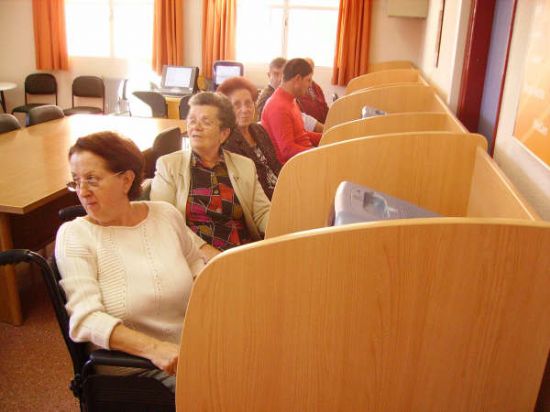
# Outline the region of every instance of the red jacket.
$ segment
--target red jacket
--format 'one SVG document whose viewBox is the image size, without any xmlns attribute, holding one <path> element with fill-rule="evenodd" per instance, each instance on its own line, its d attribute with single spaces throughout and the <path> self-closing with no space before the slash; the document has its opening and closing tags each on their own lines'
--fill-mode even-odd
<svg viewBox="0 0 550 412">
<path fill-rule="evenodd" d="M 321 137 L 321 133 L 309 132 L 305 130 L 301 113 L 293 95 L 292 95 L 279 86 L 267 102 L 262 112 L 261 121 L 262 125 L 267 131 L 275 147 L 278 160 L 283 164 L 296 154 L 318 145 Z"/>
<path fill-rule="evenodd" d="M 321 88 L 318 84 L 313 81 L 311 86 L 308 90 L 304 96 L 297 98 L 297 102 L 302 111 L 303 112 L 315 118 L 321 123 L 325 123 L 326 118 L 328 111 L 328 106 L 325 99 L 324 94 Z"/>
</svg>

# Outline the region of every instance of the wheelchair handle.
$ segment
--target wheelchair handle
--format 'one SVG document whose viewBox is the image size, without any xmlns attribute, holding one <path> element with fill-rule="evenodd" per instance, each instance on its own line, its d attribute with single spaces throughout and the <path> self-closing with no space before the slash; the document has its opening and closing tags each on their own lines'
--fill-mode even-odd
<svg viewBox="0 0 550 412">
<path fill-rule="evenodd" d="M 16 264 L 22 262 L 35 262 L 38 260 L 43 260 L 42 256 L 38 255 L 38 254 L 27 249 L 11 249 L 6 251 L 0 252 L 0 266 L 11 264 Z"/>
</svg>

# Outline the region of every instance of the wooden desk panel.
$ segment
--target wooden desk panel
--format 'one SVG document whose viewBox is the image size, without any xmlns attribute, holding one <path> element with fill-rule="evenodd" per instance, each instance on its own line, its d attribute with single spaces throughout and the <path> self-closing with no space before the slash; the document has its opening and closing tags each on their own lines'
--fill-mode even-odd
<svg viewBox="0 0 550 412">
<path fill-rule="evenodd" d="M 37 249 L 53 240 L 60 223 L 56 215 L 58 209 L 78 202 L 75 196 L 67 192 L 65 185 L 70 178 L 70 170 L 67 157 L 68 151 L 77 138 L 92 133 L 105 130 L 116 131 L 132 139 L 142 151 L 147 151 L 152 145 L 157 134 L 164 129 L 176 126 L 185 132 L 185 122 L 178 120 L 90 115 L 75 115 L 0 135 L 0 251 L 15 247 Z M 14 269 L 7 266 L 0 270 L 0 320 L 17 325 L 23 323 Z"/>
</svg>

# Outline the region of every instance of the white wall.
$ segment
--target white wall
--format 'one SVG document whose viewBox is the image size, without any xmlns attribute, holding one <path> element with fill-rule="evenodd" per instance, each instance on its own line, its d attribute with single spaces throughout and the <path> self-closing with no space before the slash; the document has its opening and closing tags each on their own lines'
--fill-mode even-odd
<svg viewBox="0 0 550 412">
<path fill-rule="evenodd" d="M 391 17 L 387 16 L 388 0 L 373 0 L 372 4 L 371 15 L 370 47 L 369 54 L 369 63 L 374 63 L 392 60 L 407 60 L 411 61 L 419 68 L 422 60 L 424 36 L 426 23 L 426 19 L 422 18 Z"/>
<path fill-rule="evenodd" d="M 440 95 L 454 112 L 456 110 L 459 94 L 465 47 L 471 4 L 468 0 L 446 0 L 441 37 L 441 43 L 438 63 L 436 68 L 436 54 L 439 19 L 439 12 L 441 8 L 442 0 L 430 0 L 428 16 L 426 21 L 424 41 L 422 46 L 423 52 L 420 68 L 428 82 L 435 87 Z"/>
<path fill-rule="evenodd" d="M 24 102 L 23 91 L 23 85 L 25 77 L 28 73 L 35 71 L 35 67 L 34 36 L 32 28 L 32 0 L 0 0 L 0 81 L 14 82 L 18 84 L 18 88 L 13 90 L 5 91 L 5 95 L 9 111 L 10 109 Z"/>
<path fill-rule="evenodd" d="M 550 219 L 550 168 L 528 150 L 513 136 L 516 114 L 518 106 L 522 82 L 530 30 L 530 23 L 534 8 L 529 5 L 530 1 L 518 1 L 517 6 L 505 84 L 497 133 L 495 149 L 495 160 L 545 221 Z"/>
</svg>

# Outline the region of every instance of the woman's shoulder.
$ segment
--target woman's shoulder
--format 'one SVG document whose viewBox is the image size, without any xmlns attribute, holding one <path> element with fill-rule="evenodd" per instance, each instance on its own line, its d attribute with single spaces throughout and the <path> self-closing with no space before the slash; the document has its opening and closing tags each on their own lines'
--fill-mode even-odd
<svg viewBox="0 0 550 412">
<path fill-rule="evenodd" d="M 95 229 L 94 226 L 83 217 L 78 217 L 71 221 L 63 223 L 58 229 L 56 237 L 56 256 L 60 253 L 66 253 L 72 251 L 80 251 L 85 250 L 87 244 L 96 244 L 95 239 L 96 235 L 94 233 Z"/>
<path fill-rule="evenodd" d="M 271 145 L 271 139 L 267 130 L 263 127 L 261 123 L 252 123 L 250 126 L 250 130 L 253 136 L 257 142 L 268 143 Z"/>
<path fill-rule="evenodd" d="M 91 223 L 87 221 L 85 217 L 78 217 L 70 221 L 65 222 L 60 226 L 57 232 L 57 237 L 62 236 L 74 236 L 89 235 L 92 229 Z"/>
<path fill-rule="evenodd" d="M 230 152 L 235 153 L 242 154 L 244 150 L 244 138 L 241 132 L 236 128 L 231 130 L 230 135 L 224 143 L 222 147 Z"/>
<path fill-rule="evenodd" d="M 170 167 L 178 167 L 182 165 L 186 159 L 188 159 L 190 155 L 190 152 L 186 150 L 178 150 L 178 151 L 167 154 L 159 157 L 157 161 L 159 164 L 163 164 Z"/>
<path fill-rule="evenodd" d="M 266 129 L 262 126 L 261 122 L 254 122 L 250 124 L 249 129 L 250 127 L 251 132 L 256 133 L 268 134 Z"/>
<path fill-rule="evenodd" d="M 169 214 L 174 214 L 174 213 L 178 214 L 180 213 L 174 205 L 165 201 L 159 201 L 149 200 L 140 202 L 144 204 L 149 208 L 149 212 L 151 216 L 164 215 Z"/>
<path fill-rule="evenodd" d="M 173 205 L 165 201 L 144 201 L 143 203 L 147 205 L 149 209 L 148 219 L 154 223 L 152 224 L 157 224 L 159 220 L 162 221 L 169 221 L 171 225 L 175 221 L 179 222 L 182 217 L 181 212 Z"/>
<path fill-rule="evenodd" d="M 225 150 L 224 151 L 224 156 L 226 160 L 227 163 L 227 159 L 228 160 L 238 167 L 254 167 L 255 169 L 255 163 L 250 158 L 240 154 L 233 152 Z"/>
</svg>

